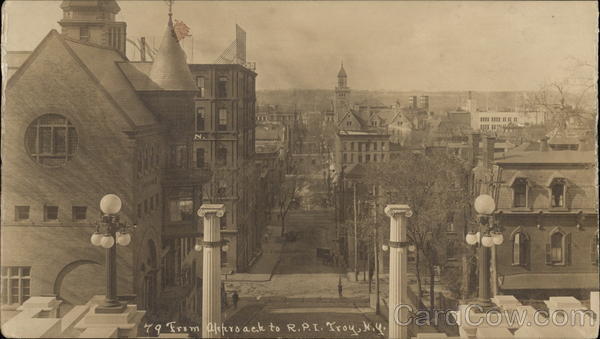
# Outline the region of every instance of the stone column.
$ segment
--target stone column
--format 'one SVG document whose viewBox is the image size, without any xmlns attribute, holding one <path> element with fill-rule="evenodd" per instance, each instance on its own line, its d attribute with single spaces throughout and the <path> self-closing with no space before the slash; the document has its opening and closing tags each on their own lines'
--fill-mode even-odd
<svg viewBox="0 0 600 339">
<path fill-rule="evenodd" d="M 209 330 L 221 326 L 221 251 L 220 218 L 224 216 L 225 208 L 223 204 L 203 204 L 198 211 L 198 215 L 204 218 L 203 264 L 203 288 L 202 311 L 202 338 L 216 338 L 221 336 L 219 332 Z"/>
<path fill-rule="evenodd" d="M 407 272 L 407 260 L 408 248 L 406 224 L 406 218 L 411 216 L 412 214 L 408 205 L 386 205 L 385 212 L 390 218 L 390 239 L 389 243 L 390 251 L 389 295 L 388 305 L 389 305 L 388 317 L 389 331 L 389 339 L 408 339 L 407 325 L 408 311 L 407 305 L 409 304 L 407 296 L 408 281 Z"/>
</svg>

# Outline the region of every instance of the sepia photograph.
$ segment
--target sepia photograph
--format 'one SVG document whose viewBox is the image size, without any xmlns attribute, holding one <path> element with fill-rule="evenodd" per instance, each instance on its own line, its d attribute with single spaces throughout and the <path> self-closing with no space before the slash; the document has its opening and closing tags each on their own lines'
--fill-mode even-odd
<svg viewBox="0 0 600 339">
<path fill-rule="evenodd" d="M 598 338 L 600 319 L 598 165 L 598 3 L 594 1 L 517 1 L 123 0 L 5 0 L 2 5 L 1 66 L 2 71 L 0 213 L 0 335 L 7 338 L 286 338 L 495 339 Z"/>
</svg>

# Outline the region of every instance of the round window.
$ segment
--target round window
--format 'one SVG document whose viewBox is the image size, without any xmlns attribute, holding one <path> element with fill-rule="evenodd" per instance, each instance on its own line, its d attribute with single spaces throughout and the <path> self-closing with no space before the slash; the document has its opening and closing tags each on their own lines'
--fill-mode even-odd
<svg viewBox="0 0 600 339">
<path fill-rule="evenodd" d="M 26 148 L 30 156 L 37 162 L 45 166 L 52 167 L 58 167 L 64 165 L 67 161 L 71 159 L 77 148 L 78 142 L 78 136 L 75 127 L 63 116 L 56 114 L 47 114 L 40 117 L 31 123 L 26 132 L 25 139 Z"/>
</svg>

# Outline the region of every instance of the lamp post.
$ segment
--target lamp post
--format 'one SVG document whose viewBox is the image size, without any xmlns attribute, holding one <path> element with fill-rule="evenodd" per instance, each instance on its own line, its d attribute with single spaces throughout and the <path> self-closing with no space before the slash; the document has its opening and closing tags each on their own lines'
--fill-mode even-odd
<svg viewBox="0 0 600 339">
<path fill-rule="evenodd" d="M 116 245 L 127 246 L 131 241 L 130 231 L 135 228 L 135 224 L 131 227 L 120 222 L 118 213 L 120 212 L 122 205 L 121 199 L 116 194 L 107 194 L 100 200 L 100 208 L 102 212 L 101 221 L 98 225 L 95 232 L 91 237 L 90 241 L 95 246 L 100 246 L 106 249 L 106 293 L 105 300 L 96 309 L 96 313 L 121 313 L 127 306 L 117 300 L 117 273 L 116 258 L 117 254 Z"/>
<path fill-rule="evenodd" d="M 407 309 L 401 306 L 408 304 L 407 291 L 408 282 L 407 271 L 407 246 L 408 248 L 406 218 L 413 215 L 408 205 L 387 205 L 384 211 L 390 218 L 390 238 L 389 243 L 390 259 L 388 317 L 389 331 L 389 339 L 401 338 L 404 339 L 408 337 L 406 322 L 408 318 Z"/>
<path fill-rule="evenodd" d="M 465 237 L 466 243 L 473 246 L 478 245 L 478 253 L 479 289 L 478 304 L 483 307 L 487 307 L 491 306 L 490 295 L 490 248 L 496 245 L 501 245 L 504 241 L 502 233 L 492 230 L 491 219 L 496 207 L 494 199 L 490 196 L 486 194 L 481 194 L 475 200 L 474 205 L 475 209 L 478 214 L 479 229 L 478 233 L 470 232 Z"/>
</svg>

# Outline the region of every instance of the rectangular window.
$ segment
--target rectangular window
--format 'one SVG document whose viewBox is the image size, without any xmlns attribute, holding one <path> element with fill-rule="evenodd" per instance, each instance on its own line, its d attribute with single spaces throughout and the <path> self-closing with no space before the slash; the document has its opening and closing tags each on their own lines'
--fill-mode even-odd
<svg viewBox="0 0 600 339">
<path fill-rule="evenodd" d="M 45 220 L 48 221 L 53 220 L 57 220 L 58 218 L 58 206 L 45 206 L 44 209 Z"/>
<path fill-rule="evenodd" d="M 368 153 L 365 157 L 365 162 L 370 162 L 370 156 Z"/>
<path fill-rule="evenodd" d="M 185 145 L 175 145 L 171 147 L 171 167 L 176 168 L 185 168 L 187 163 L 187 146 Z"/>
<path fill-rule="evenodd" d="M 197 149 L 196 150 L 196 168 L 204 168 L 205 164 L 205 151 L 203 148 L 199 148 Z"/>
<path fill-rule="evenodd" d="M 377 154 L 374 154 L 373 157 L 373 161 L 376 162 L 378 161 L 378 157 Z"/>
<path fill-rule="evenodd" d="M 2 304 L 21 304 L 30 298 L 31 293 L 30 289 L 31 287 L 31 276 L 30 278 L 31 267 L 5 267 L 7 266 L 1 268 L 1 290 Z"/>
<path fill-rule="evenodd" d="M 196 86 L 198 87 L 199 91 L 199 97 L 202 98 L 205 96 L 205 78 L 201 76 L 197 76 L 199 77 L 196 77 Z"/>
<path fill-rule="evenodd" d="M 85 26 L 81 27 L 80 28 L 80 40 L 83 41 L 88 41 L 90 37 L 89 27 Z"/>
<path fill-rule="evenodd" d="M 516 207 L 527 207 L 527 184 L 526 179 L 517 179 L 514 184 L 513 189 L 513 206 Z"/>
<path fill-rule="evenodd" d="M 218 112 L 218 124 L 217 129 L 220 131 L 226 131 L 227 129 L 227 109 L 223 108 L 220 108 Z"/>
<path fill-rule="evenodd" d="M 343 155 L 343 163 L 347 163 L 347 155 L 345 152 Z"/>
<path fill-rule="evenodd" d="M 227 77 L 219 77 L 217 85 L 217 97 L 222 98 L 228 97 L 227 96 L 227 84 L 228 80 Z"/>
<path fill-rule="evenodd" d="M 15 220 L 17 221 L 24 220 L 28 220 L 29 218 L 30 206 L 15 206 Z"/>
<path fill-rule="evenodd" d="M 223 167 L 227 166 L 227 148 L 223 147 L 221 147 L 217 149 L 216 159 L 216 163 L 218 167 Z"/>
<path fill-rule="evenodd" d="M 72 209 L 72 216 L 73 220 L 85 220 L 87 216 L 87 207 L 85 206 L 73 206 Z"/>
<path fill-rule="evenodd" d="M 204 131 L 205 129 L 205 112 L 204 107 L 197 107 L 196 110 L 196 130 L 199 131 Z"/>
<path fill-rule="evenodd" d="M 191 197 L 177 197 L 169 199 L 169 207 L 170 221 L 176 222 L 181 221 L 193 221 L 193 201 Z"/>
</svg>

